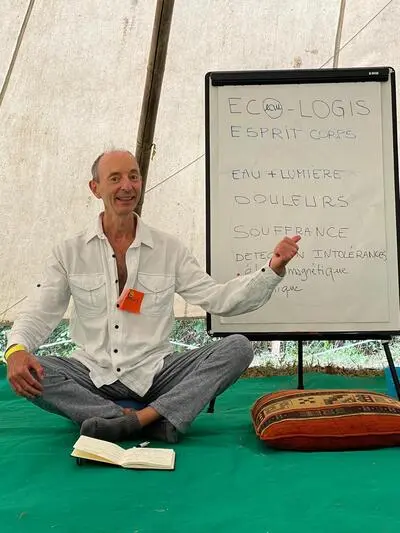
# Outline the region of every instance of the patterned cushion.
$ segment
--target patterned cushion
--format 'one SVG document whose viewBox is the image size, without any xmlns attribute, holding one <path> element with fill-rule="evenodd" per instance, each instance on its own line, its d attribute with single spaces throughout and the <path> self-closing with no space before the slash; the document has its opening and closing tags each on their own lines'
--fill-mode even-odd
<svg viewBox="0 0 400 533">
<path fill-rule="evenodd" d="M 274 448 L 298 450 L 334 450 L 359 449 L 394 446 L 400 445 L 400 402 L 383 394 L 361 390 L 289 390 L 264 395 L 257 400 L 251 410 L 252 421 L 258 437 Z"/>
</svg>

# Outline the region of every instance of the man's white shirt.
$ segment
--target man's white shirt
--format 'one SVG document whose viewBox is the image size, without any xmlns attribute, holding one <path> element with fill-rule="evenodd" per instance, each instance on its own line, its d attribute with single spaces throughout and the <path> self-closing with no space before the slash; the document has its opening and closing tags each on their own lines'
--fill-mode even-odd
<svg viewBox="0 0 400 533">
<path fill-rule="evenodd" d="M 35 351 L 62 319 L 72 296 L 74 304 L 70 324 L 71 337 L 78 347 L 72 356 L 88 367 L 93 384 L 99 387 L 119 380 L 142 398 L 150 387 L 156 373 L 162 368 L 164 357 L 173 351 L 169 339 L 174 320 L 173 307 L 175 292 L 181 295 L 188 303 L 199 306 L 213 315 L 232 316 L 256 310 L 268 301 L 273 291 L 282 278 L 274 273 L 268 266 L 250 275 L 240 276 L 220 285 L 204 271 L 190 252 L 178 239 L 148 226 L 138 216 L 136 237 L 126 253 L 127 279 L 125 287 L 142 292 L 143 296 L 139 314 L 122 311 L 117 305 L 119 290 L 117 265 L 113 250 L 104 234 L 101 214 L 90 228 L 56 246 L 48 262 L 44 277 L 37 283 L 8 335 L 8 345 L 23 344 L 30 351 Z"/>
</svg>

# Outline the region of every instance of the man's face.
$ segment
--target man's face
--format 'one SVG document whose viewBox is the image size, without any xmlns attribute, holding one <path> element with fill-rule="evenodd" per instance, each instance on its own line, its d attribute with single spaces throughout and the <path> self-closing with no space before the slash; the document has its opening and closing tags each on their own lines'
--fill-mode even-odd
<svg viewBox="0 0 400 533">
<path fill-rule="evenodd" d="M 136 160 L 130 153 L 126 152 L 115 151 L 104 154 L 100 160 L 98 167 L 98 181 L 91 180 L 89 184 L 94 195 L 98 198 L 103 200 L 105 212 L 113 213 L 117 215 L 125 215 L 134 211 L 140 199 L 141 194 L 142 182 L 139 168 Z"/>
</svg>

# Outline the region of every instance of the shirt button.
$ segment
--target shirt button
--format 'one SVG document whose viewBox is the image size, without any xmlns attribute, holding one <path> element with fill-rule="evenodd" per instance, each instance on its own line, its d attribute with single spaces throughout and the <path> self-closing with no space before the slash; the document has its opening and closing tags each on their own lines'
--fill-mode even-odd
<svg viewBox="0 0 400 533">
<path fill-rule="evenodd" d="M 114 349 L 114 353 L 118 353 L 118 349 Z"/>
<path fill-rule="evenodd" d="M 262 268 L 261 271 L 264 272 L 265 272 L 265 268 Z"/>
<path fill-rule="evenodd" d="M 112 254 L 112 257 L 115 258 L 117 256 L 114 254 Z"/>
<path fill-rule="evenodd" d="M 121 369 L 119 367 L 116 369 L 118 373 L 119 371 L 120 373 Z"/>
<path fill-rule="evenodd" d="M 38 285 L 37 283 L 37 287 L 41 287 L 41 286 L 40 282 Z"/>
<path fill-rule="evenodd" d="M 120 281 L 117 279 L 116 278 L 115 283 L 118 283 Z"/>
<path fill-rule="evenodd" d="M 116 326 L 115 324 L 115 329 L 118 329 L 119 327 L 118 323 Z"/>
<path fill-rule="evenodd" d="M 116 304 L 116 307 L 119 308 L 120 307 L 119 304 Z"/>
</svg>

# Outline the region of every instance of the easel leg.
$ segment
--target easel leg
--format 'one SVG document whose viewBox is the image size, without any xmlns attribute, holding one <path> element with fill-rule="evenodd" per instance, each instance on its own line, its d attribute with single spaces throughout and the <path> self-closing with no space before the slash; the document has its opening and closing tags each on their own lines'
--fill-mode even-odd
<svg viewBox="0 0 400 533">
<path fill-rule="evenodd" d="M 382 342 L 386 356 L 389 366 L 391 374 L 394 384 L 398 399 L 400 400 L 400 384 L 399 380 L 393 360 L 392 355 L 390 351 L 389 342 L 388 340 L 383 340 Z"/>
<path fill-rule="evenodd" d="M 303 341 L 299 340 L 301 341 L 298 341 L 298 389 L 304 389 L 303 368 Z"/>
</svg>

